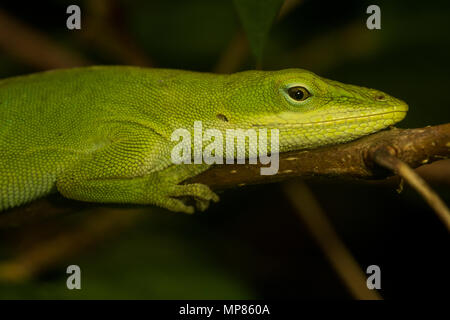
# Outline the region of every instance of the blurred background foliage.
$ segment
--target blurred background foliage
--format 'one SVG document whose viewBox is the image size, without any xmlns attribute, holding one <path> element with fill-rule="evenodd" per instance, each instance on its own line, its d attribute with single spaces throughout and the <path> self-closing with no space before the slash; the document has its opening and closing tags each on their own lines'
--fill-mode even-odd
<svg viewBox="0 0 450 320">
<path fill-rule="evenodd" d="M 0 78 L 56 68 L 98 64 L 123 64 L 229 73 L 257 67 L 267 70 L 297 67 L 308 69 L 328 78 L 383 90 L 410 103 L 410 111 L 399 127 L 416 127 L 445 123 L 450 119 L 448 85 L 450 46 L 450 3 L 445 1 L 376 1 L 381 9 L 381 30 L 368 30 L 366 9 L 373 1 L 252 0 L 78 1 L 51 0 L 25 3 L 6 0 L 0 8 Z M 40 211 L 53 212 L 54 203 L 61 207 L 72 207 L 71 211 L 36 219 L 25 215 L 20 223 L 3 218 L 0 222 L 0 298 L 142 298 L 146 299 L 353 298 L 346 286 L 326 259 L 311 234 L 289 202 L 279 183 L 228 190 L 221 194 L 222 201 L 206 212 L 189 216 L 152 208 L 88 207 L 53 196 L 48 200 L 53 206 L 32 208 L 30 212 Z M 422 199 L 407 187 L 401 194 L 397 193 L 398 180 L 394 178 L 383 182 L 308 180 L 309 186 L 338 233 L 364 271 L 371 264 L 380 265 L 382 272 L 382 297 L 387 298 L 442 297 L 439 292 L 448 286 L 448 233 Z M 449 204 L 450 166 L 447 160 L 420 169 L 422 174 Z M 82 8 L 82 30 L 69 31 L 66 27 L 66 6 L 76 3 Z M 82 272 L 82 290 L 67 290 L 65 268 L 72 264 L 80 265 Z"/>
</svg>

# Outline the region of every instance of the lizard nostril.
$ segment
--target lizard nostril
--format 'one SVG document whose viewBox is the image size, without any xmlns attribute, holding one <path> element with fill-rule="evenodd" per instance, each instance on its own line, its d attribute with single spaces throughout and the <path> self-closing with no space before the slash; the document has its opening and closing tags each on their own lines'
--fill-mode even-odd
<svg viewBox="0 0 450 320">
<path fill-rule="evenodd" d="M 385 95 L 380 94 L 380 95 L 375 96 L 375 99 L 378 101 L 385 101 L 386 99 Z"/>
</svg>

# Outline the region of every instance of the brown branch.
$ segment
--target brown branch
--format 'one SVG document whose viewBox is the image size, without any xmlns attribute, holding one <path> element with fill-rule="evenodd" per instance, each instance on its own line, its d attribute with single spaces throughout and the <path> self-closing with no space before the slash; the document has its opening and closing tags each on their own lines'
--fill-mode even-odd
<svg viewBox="0 0 450 320">
<path fill-rule="evenodd" d="M 373 154 L 378 150 L 386 148 L 394 151 L 396 157 L 414 168 L 426 163 L 430 163 L 436 160 L 448 158 L 450 154 L 450 124 L 441 125 L 417 129 L 393 129 L 380 132 L 346 144 L 337 145 L 311 150 L 305 150 L 280 154 L 280 168 L 278 174 L 271 176 L 260 176 L 260 165 L 239 164 L 215 166 L 200 175 L 186 181 L 186 183 L 194 182 L 207 184 L 213 189 L 218 190 L 251 184 L 275 182 L 299 176 L 304 177 L 312 177 L 316 176 L 340 178 L 381 179 L 393 174 L 375 163 Z M 88 206 L 89 204 L 73 201 L 56 197 L 56 201 L 49 202 L 47 198 L 39 200 L 27 205 L 0 213 L 0 228 L 15 226 L 30 223 L 34 220 L 39 220 L 39 216 L 47 217 L 70 212 L 70 207 L 79 210 L 79 206 Z"/>
<path fill-rule="evenodd" d="M 349 143 L 314 149 L 284 153 L 280 154 L 278 174 L 271 176 L 264 176 L 260 174 L 261 164 L 252 165 L 247 164 L 219 165 L 185 182 L 195 182 L 207 184 L 214 189 L 223 189 L 250 184 L 266 183 L 278 181 L 298 176 L 307 177 L 318 176 L 329 177 L 369 179 L 381 179 L 393 174 L 391 172 L 377 165 L 374 159 L 374 154 L 381 149 L 390 149 L 397 158 L 414 168 L 426 163 L 448 158 L 450 154 L 450 124 L 441 125 L 415 129 L 400 129 L 394 128 L 373 134 Z"/>
<path fill-rule="evenodd" d="M 393 129 L 380 132 L 346 144 L 331 146 L 313 150 L 306 150 L 280 154 L 280 170 L 278 174 L 273 176 L 261 176 L 259 169 L 262 165 L 226 165 L 214 167 L 189 181 L 205 183 L 214 189 L 222 189 L 255 183 L 267 183 L 299 176 L 305 177 L 318 176 L 371 179 L 383 178 L 393 173 L 378 166 L 380 154 L 386 151 L 412 167 L 417 167 L 423 164 L 449 157 L 450 153 L 450 124 L 436 126 L 417 129 Z M 45 217 L 67 213 L 72 209 L 79 210 L 79 206 L 90 206 L 90 204 L 67 200 L 57 197 L 56 201 L 48 202 L 48 198 L 37 201 L 29 205 L 0 213 L 0 227 L 9 227 L 38 220 L 40 215 Z M 31 251 L 30 255 L 26 254 L 10 261 L 0 269 L 0 275 L 9 279 L 20 279 L 36 273 L 58 259 L 60 253 L 73 248 L 65 246 L 63 251 L 55 249 L 50 242 L 43 244 Z M 26 260 L 27 269 L 22 270 L 18 273 L 14 271 L 18 263 L 22 264 Z M 33 258 L 43 249 L 47 253 L 41 260 Z M 66 239 L 72 239 L 71 235 Z M 124 222 L 120 220 L 119 225 Z"/>
</svg>

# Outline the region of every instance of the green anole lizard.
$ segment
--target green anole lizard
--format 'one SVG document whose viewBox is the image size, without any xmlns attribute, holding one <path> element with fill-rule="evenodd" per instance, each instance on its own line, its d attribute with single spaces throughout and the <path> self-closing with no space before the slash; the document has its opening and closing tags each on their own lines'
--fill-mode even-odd
<svg viewBox="0 0 450 320">
<path fill-rule="evenodd" d="M 312 148 L 349 141 L 385 128 L 403 119 L 408 109 L 404 102 L 379 91 L 328 80 L 302 69 L 289 69 L 278 71 L 246 71 L 228 75 L 222 75 L 176 70 L 113 66 L 104 66 L 50 71 L 0 80 L 0 211 L 23 204 L 56 191 L 68 198 L 84 201 L 107 203 L 153 204 L 175 211 L 191 213 L 195 210 L 181 199 L 193 198 L 198 209 L 205 210 L 211 201 L 218 201 L 218 196 L 205 185 L 179 183 L 208 169 L 206 164 L 174 164 L 171 160 L 171 151 L 175 143 L 170 138 L 173 131 L 178 128 L 192 129 L 194 121 L 202 121 L 204 129 L 214 128 L 224 131 L 229 128 L 251 129 L 256 128 L 279 129 L 279 152 Z"/>
</svg>

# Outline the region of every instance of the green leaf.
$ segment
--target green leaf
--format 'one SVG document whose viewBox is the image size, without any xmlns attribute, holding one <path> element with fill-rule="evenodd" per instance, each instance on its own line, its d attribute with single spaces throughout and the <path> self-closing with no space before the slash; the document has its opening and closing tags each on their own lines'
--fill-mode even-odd
<svg viewBox="0 0 450 320">
<path fill-rule="evenodd" d="M 264 47 L 270 28 L 278 13 L 284 0 L 234 0 L 234 4 L 238 12 L 241 21 L 248 38 L 251 50 L 256 59 L 257 63 L 261 65 Z"/>
</svg>

